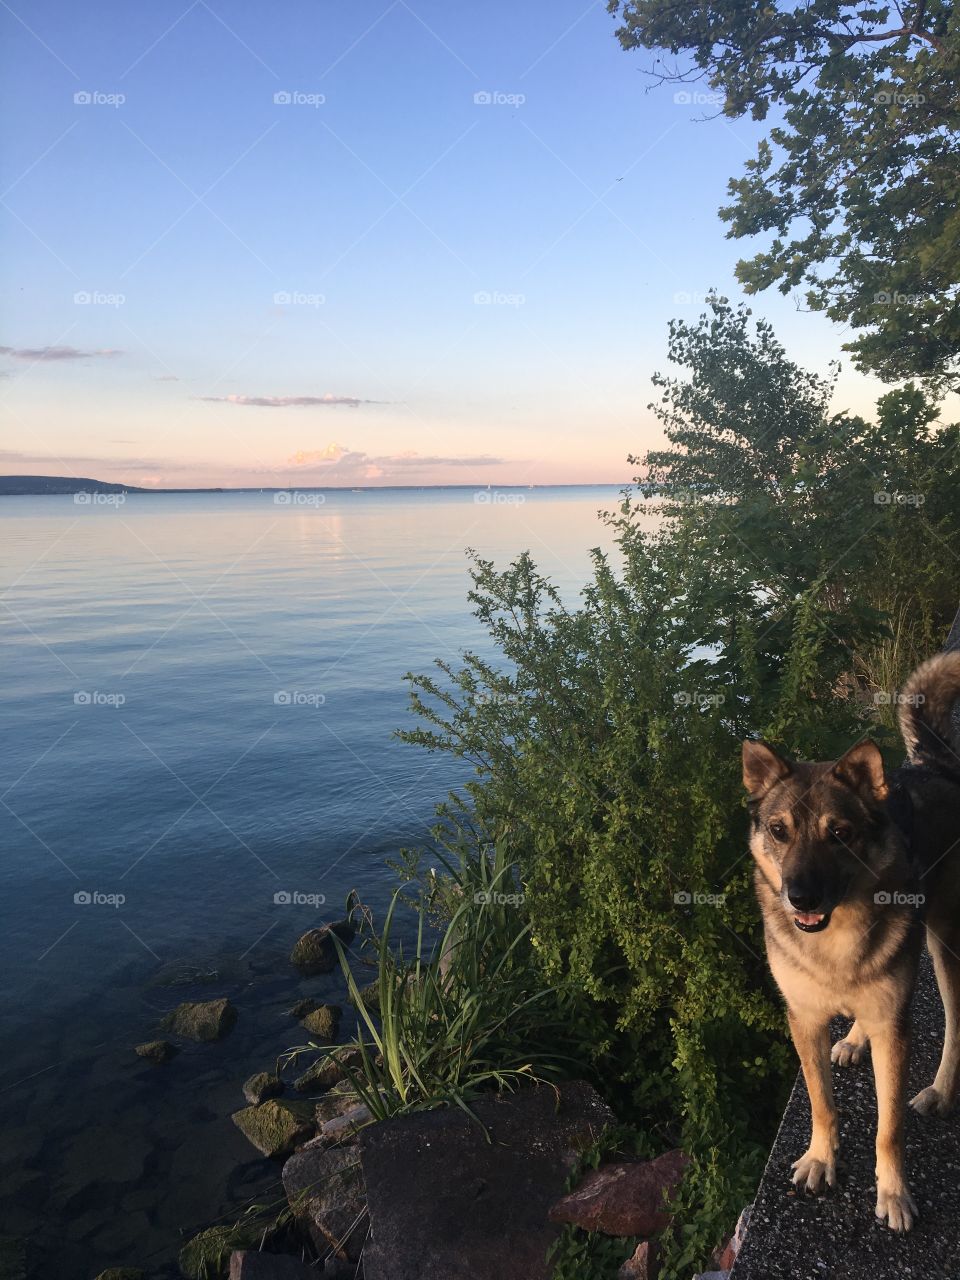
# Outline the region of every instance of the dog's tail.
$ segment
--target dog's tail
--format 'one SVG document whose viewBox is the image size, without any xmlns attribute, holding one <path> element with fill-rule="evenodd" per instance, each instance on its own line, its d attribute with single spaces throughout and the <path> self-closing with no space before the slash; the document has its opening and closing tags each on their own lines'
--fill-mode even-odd
<svg viewBox="0 0 960 1280">
<path fill-rule="evenodd" d="M 960 695 L 960 651 L 951 651 L 938 654 L 920 665 L 910 677 L 899 697 L 899 724 L 911 764 L 930 767 L 949 774 L 960 780 L 960 736 L 953 709 Z"/>
</svg>

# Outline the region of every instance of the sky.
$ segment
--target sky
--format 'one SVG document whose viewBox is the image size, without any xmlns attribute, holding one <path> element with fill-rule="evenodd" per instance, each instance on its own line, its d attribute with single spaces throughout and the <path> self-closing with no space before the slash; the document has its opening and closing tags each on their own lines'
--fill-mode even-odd
<svg viewBox="0 0 960 1280">
<path fill-rule="evenodd" d="M 0 319 L 0 473 L 86 476 L 147 486 L 621 483 L 635 474 L 627 459 L 659 442 L 649 378 L 665 365 L 668 320 L 697 317 L 710 287 L 739 301 L 733 267 L 753 246 L 729 241 L 716 211 L 756 145 L 760 126 L 714 118 L 706 86 L 652 86 L 649 55 L 621 51 L 604 0 L 490 0 L 473 6 L 428 0 L 277 0 L 179 0 L 132 6 L 128 0 L 11 0 L 0 7 L 0 213 L 5 261 Z M 824 372 L 845 339 L 837 327 L 776 293 L 749 302 L 771 320 L 793 359 Z M 882 388 L 844 363 L 835 406 L 866 412 Z"/>
</svg>

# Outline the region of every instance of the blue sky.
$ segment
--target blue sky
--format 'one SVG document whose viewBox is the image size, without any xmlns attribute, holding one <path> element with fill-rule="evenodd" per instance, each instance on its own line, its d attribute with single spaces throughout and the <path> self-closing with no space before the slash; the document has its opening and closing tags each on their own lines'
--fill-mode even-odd
<svg viewBox="0 0 960 1280">
<path fill-rule="evenodd" d="M 13 0 L 2 8 L 2 222 L 7 264 L 0 343 L 5 426 L 0 471 L 80 474 L 144 484 L 500 483 L 622 481 L 632 476 L 625 457 L 656 442 L 649 375 L 664 363 L 670 316 L 693 316 L 710 285 L 737 297 L 732 267 L 750 246 L 727 241 L 715 210 L 756 144 L 755 125 L 704 119 L 714 108 L 678 100 L 674 87 L 649 88 L 647 56 L 623 53 L 603 2 L 444 4 L 431 0 L 342 3 L 179 0 L 148 5 Z M 793 357 L 823 370 L 843 341 L 836 327 L 776 294 L 751 302 L 773 321 Z M 866 409 L 878 387 L 848 370 L 837 393 L 841 405 Z"/>
</svg>

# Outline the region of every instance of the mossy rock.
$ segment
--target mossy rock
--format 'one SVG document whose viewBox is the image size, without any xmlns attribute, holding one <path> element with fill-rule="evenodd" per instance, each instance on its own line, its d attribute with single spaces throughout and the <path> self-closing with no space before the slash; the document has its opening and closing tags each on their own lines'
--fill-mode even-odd
<svg viewBox="0 0 960 1280">
<path fill-rule="evenodd" d="M 260 1072 L 249 1077 L 243 1086 L 243 1093 L 246 1100 L 249 1104 L 254 1106 L 283 1093 L 285 1088 L 284 1083 L 277 1074 L 266 1072 Z"/>
<path fill-rule="evenodd" d="M 337 967 L 338 959 L 332 931 L 325 926 L 308 931 L 299 938 L 292 949 L 290 957 L 291 963 L 307 977 L 331 972 Z"/>
<path fill-rule="evenodd" d="M 288 1011 L 290 1016 L 299 1020 L 323 1006 L 322 1002 L 312 997 L 305 997 L 294 1004 Z"/>
<path fill-rule="evenodd" d="M 117 1267 L 113 1268 L 109 1268 L 98 1275 L 95 1280 L 145 1280 L 145 1273 L 142 1269 L 133 1267 Z"/>
<path fill-rule="evenodd" d="M 294 1088 L 300 1092 L 319 1092 L 341 1082 L 346 1078 L 345 1065 L 358 1070 L 363 1062 L 359 1051 L 347 1045 L 317 1059 L 310 1068 L 294 1081 Z"/>
<path fill-rule="evenodd" d="M 165 1040 L 158 1039 L 136 1045 L 134 1051 L 138 1056 L 154 1063 L 163 1064 L 168 1062 L 180 1051 L 176 1046 Z"/>
<path fill-rule="evenodd" d="M 218 1040 L 230 1032 L 235 1024 L 237 1017 L 236 1009 L 226 997 L 216 1000 L 200 1002 L 185 1002 L 179 1005 L 164 1018 L 161 1024 L 162 1028 L 182 1037 L 198 1041 L 207 1042 Z"/>
<path fill-rule="evenodd" d="M 235 1250 L 258 1247 L 264 1235 L 263 1223 L 249 1222 L 208 1228 L 191 1239 L 180 1252 L 178 1260 L 181 1273 L 188 1280 L 228 1280 L 231 1253 Z"/>
<path fill-rule="evenodd" d="M 314 1038 L 324 1042 L 333 1043 L 336 1039 L 339 1030 L 343 1009 L 337 1005 L 321 1005 L 303 1017 L 301 1024 Z"/>
<path fill-rule="evenodd" d="M 379 1014 L 380 1010 L 380 986 L 379 981 L 375 981 L 359 989 L 358 993 L 359 997 L 359 1003 L 369 1011 L 374 1013 Z M 357 1001 L 353 1000 L 354 1005 L 357 1006 Z"/>
<path fill-rule="evenodd" d="M 274 1157 L 289 1155 L 297 1145 L 311 1138 L 315 1131 L 315 1110 L 306 1103 L 269 1100 L 258 1105 L 245 1108 L 233 1114 L 231 1118 L 235 1124 L 254 1146 L 265 1156 Z"/>
</svg>

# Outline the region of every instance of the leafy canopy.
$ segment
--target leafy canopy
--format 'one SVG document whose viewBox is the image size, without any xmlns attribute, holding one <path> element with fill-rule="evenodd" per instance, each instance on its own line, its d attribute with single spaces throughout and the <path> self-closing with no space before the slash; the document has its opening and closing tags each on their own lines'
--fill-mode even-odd
<svg viewBox="0 0 960 1280">
<path fill-rule="evenodd" d="M 774 120 L 743 175 L 728 184 L 734 201 L 720 211 L 734 239 L 766 234 L 769 247 L 738 265 L 738 276 L 749 293 L 776 286 L 784 293 L 803 287 L 808 305 L 861 332 L 847 346 L 859 367 L 891 382 L 916 375 L 950 386 L 960 385 L 960 169 L 957 146 L 960 117 L 960 15 L 951 0 L 873 6 L 829 0 L 775 3 L 752 0 L 608 0 L 608 8 L 622 20 L 617 34 L 624 48 L 665 51 L 679 60 L 674 69 L 657 59 L 656 77 L 673 82 L 706 77 L 719 94 L 725 116 Z"/>
</svg>

